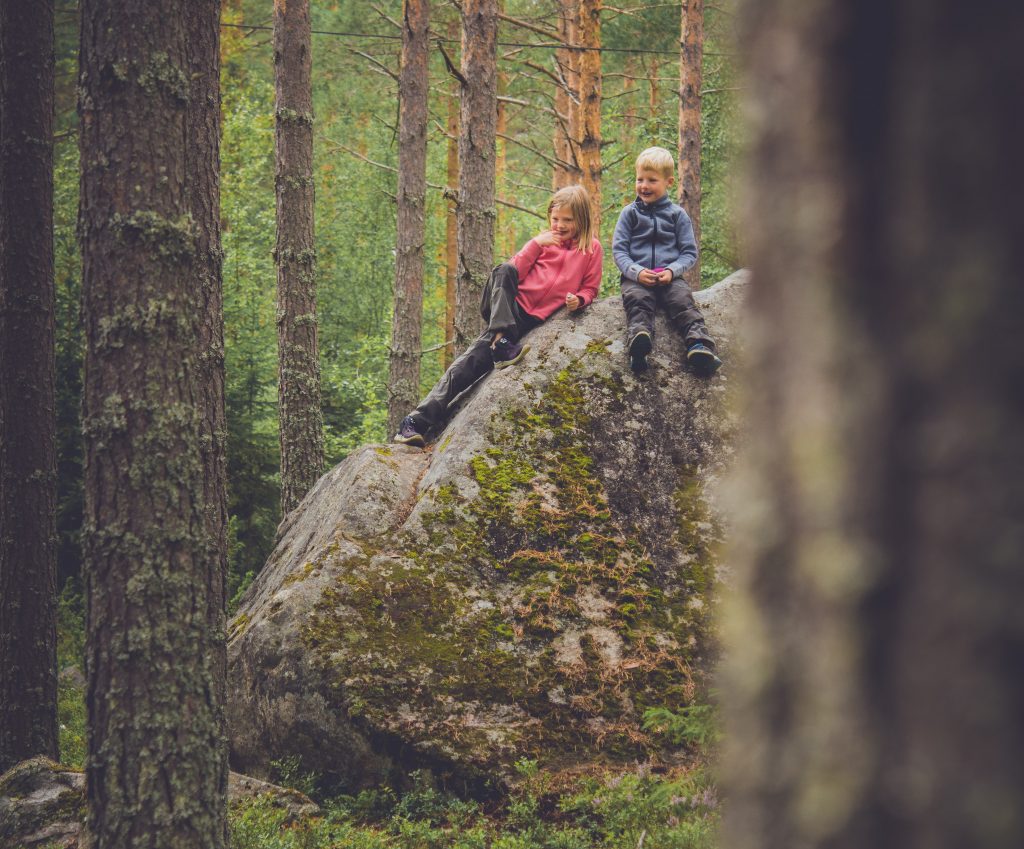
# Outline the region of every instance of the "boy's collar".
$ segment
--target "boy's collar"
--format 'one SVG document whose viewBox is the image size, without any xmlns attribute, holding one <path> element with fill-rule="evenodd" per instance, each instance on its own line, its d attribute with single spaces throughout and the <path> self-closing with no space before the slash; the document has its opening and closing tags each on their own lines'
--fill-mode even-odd
<svg viewBox="0 0 1024 849">
<path fill-rule="evenodd" d="M 672 202 L 667 192 L 657 200 L 652 203 L 648 203 L 644 201 L 638 196 L 636 196 L 635 203 L 642 209 L 653 209 L 663 206 Z"/>
</svg>

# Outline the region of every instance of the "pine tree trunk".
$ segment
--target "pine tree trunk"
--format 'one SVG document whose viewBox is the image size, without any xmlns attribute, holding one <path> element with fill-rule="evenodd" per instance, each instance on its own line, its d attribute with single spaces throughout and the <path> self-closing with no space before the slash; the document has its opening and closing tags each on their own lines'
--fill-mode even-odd
<svg viewBox="0 0 1024 849">
<path fill-rule="evenodd" d="M 189 42 L 196 6 L 183 0 L 154 4 L 140 0 L 83 0 L 81 7 L 80 147 L 82 164 L 80 218 L 83 262 L 83 311 L 86 337 L 84 415 L 86 500 L 83 539 L 87 600 L 88 828 L 93 849 L 133 849 L 137 847 L 221 847 L 225 846 L 223 684 L 223 631 L 210 626 L 218 563 L 213 556 L 205 500 L 203 441 L 208 438 L 201 381 L 203 243 L 191 214 L 190 172 L 209 171 L 186 153 L 195 114 L 190 115 L 191 73 Z"/>
<path fill-rule="evenodd" d="M 736 490 L 745 505 L 733 529 L 736 603 L 727 627 L 732 656 L 723 702 L 727 711 L 729 849 L 989 849 L 1024 846 L 1024 686 L 1024 568 L 1024 345 L 1023 111 L 1024 9 L 991 1 L 973 5 L 967 18 L 956 2 L 875 4 L 870 10 L 837 0 L 807 4 L 770 0 L 749 5 L 739 17 L 748 33 L 740 52 L 750 60 L 752 213 L 746 232 L 757 285 L 751 286 L 747 420 L 753 424 L 746 471 Z"/>
<path fill-rule="evenodd" d="M 497 0 L 466 0 L 462 5 L 462 63 L 461 128 L 459 146 L 460 175 L 459 188 L 457 309 L 456 314 L 456 354 L 460 353 L 474 341 L 482 329 L 479 308 L 482 288 L 493 266 L 495 213 L 496 60 Z"/>
<path fill-rule="evenodd" d="M 556 52 L 556 67 L 562 82 L 555 87 L 554 107 L 556 114 L 553 141 L 554 156 L 558 163 L 553 169 L 552 184 L 553 192 L 571 184 L 578 170 L 575 166 L 576 160 L 571 138 L 572 128 L 575 124 L 576 104 L 575 89 L 578 85 L 578 52 L 561 46 Z M 576 33 L 576 5 L 574 0 L 559 0 L 558 22 L 559 30 L 559 39 L 563 45 L 572 44 Z"/>
<path fill-rule="evenodd" d="M 704 0 L 683 0 L 681 18 L 679 143 L 678 162 L 679 202 L 687 212 L 692 222 L 696 243 L 700 246 L 701 222 L 701 142 L 702 104 L 701 100 L 702 78 Z M 692 290 L 700 289 L 700 256 L 684 278 Z"/>
<path fill-rule="evenodd" d="M 324 456 L 316 307 L 316 264 L 314 235 L 313 124 L 311 77 L 312 68 L 309 0 L 274 0 L 275 133 L 278 296 L 277 315 L 279 371 L 279 409 L 281 465 L 281 508 L 283 516 L 293 510 L 323 472 Z"/>
<path fill-rule="evenodd" d="M 222 714 L 217 723 L 225 723 L 227 663 L 226 644 L 226 618 L 228 558 L 227 443 L 222 259 L 220 218 L 219 148 L 221 115 L 220 82 L 220 0 L 193 0 L 187 23 L 191 88 L 187 115 L 186 190 L 196 235 L 195 278 L 200 299 L 198 381 L 203 419 L 202 452 L 204 497 L 209 553 L 207 564 L 207 625 L 217 637 L 211 662 L 214 683 L 218 690 L 215 704 Z M 211 755 L 211 777 L 220 781 L 218 807 L 227 806 L 228 754 L 226 744 Z M 227 842 L 225 817 L 223 841 Z"/>
<path fill-rule="evenodd" d="M 459 184 L 459 169 L 458 148 L 460 132 L 460 123 L 459 119 L 460 103 L 456 80 L 452 84 L 453 90 L 448 99 L 447 140 L 447 179 L 446 184 L 448 188 L 446 207 L 446 243 L 445 264 L 446 272 L 444 340 L 446 344 L 442 349 L 442 364 L 446 370 L 454 360 L 458 265 L 458 210 L 457 195 Z M 454 32 L 449 32 L 450 36 L 454 37 Z"/>
<path fill-rule="evenodd" d="M 57 757 L 56 570 L 55 345 L 53 223 L 54 8 L 52 0 L 24 3 L 17 0 L 0 0 L 0 772 L 21 760 L 39 754 Z"/>
<path fill-rule="evenodd" d="M 580 184 L 590 193 L 595 232 L 599 232 L 602 206 L 601 179 L 601 111 L 602 89 L 601 60 L 601 0 L 580 0 L 578 12 L 578 43 L 585 49 L 579 52 L 579 88 L 578 129 L 572 135 L 579 143 Z"/>
<path fill-rule="evenodd" d="M 389 378 L 388 433 L 395 433 L 403 417 L 415 407 L 419 397 L 424 261 L 425 219 L 429 0 L 403 0 L 403 40 L 399 86 L 399 160 L 397 206 L 397 248 Z"/>
</svg>

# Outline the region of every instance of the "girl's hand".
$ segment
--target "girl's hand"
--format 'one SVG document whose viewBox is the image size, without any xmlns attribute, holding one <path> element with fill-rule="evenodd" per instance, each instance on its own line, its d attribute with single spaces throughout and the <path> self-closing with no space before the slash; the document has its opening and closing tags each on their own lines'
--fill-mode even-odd
<svg viewBox="0 0 1024 849">
<path fill-rule="evenodd" d="M 581 308 L 582 302 L 580 298 L 575 294 L 571 293 L 567 293 L 565 302 L 567 307 L 570 312 L 574 312 Z"/>
<path fill-rule="evenodd" d="M 540 232 L 533 240 L 542 246 L 559 245 L 561 244 L 561 239 L 551 229 Z"/>
</svg>

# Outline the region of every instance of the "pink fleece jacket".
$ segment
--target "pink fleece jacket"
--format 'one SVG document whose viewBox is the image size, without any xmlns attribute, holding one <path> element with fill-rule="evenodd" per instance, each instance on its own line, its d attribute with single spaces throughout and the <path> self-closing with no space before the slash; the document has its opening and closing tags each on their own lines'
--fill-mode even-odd
<svg viewBox="0 0 1024 849">
<path fill-rule="evenodd" d="M 593 302 L 600 287 L 602 272 L 602 249 L 598 240 L 594 238 L 591 252 L 586 254 L 577 250 L 575 241 L 560 245 L 541 246 L 533 238 L 509 261 L 516 267 L 519 278 L 517 301 L 526 313 L 543 320 L 565 304 L 566 294 L 575 293 L 586 307 Z"/>
</svg>

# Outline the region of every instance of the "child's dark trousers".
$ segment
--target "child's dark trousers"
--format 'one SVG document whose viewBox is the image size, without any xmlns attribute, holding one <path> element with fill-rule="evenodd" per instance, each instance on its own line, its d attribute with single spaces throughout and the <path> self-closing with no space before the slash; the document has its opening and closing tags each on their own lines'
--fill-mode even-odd
<svg viewBox="0 0 1024 849">
<path fill-rule="evenodd" d="M 707 331 L 702 313 L 696 306 L 689 286 L 680 278 L 673 279 L 671 283 L 648 286 L 623 278 L 621 284 L 623 303 L 627 316 L 628 338 L 631 342 L 639 332 L 646 331 L 653 339 L 655 309 L 660 306 L 673 324 L 683 334 L 687 348 L 699 342 L 714 351 L 716 345 Z"/>
<path fill-rule="evenodd" d="M 514 265 L 505 263 L 496 267 L 491 273 L 482 293 L 481 314 L 487 325 L 480 337 L 455 360 L 435 386 L 411 414 L 418 430 L 424 434 L 444 420 L 449 406 L 461 393 L 494 368 L 491 346 L 495 334 L 501 332 L 515 342 L 543 321 L 524 312 L 515 299 L 518 292 L 518 273 Z"/>
</svg>

